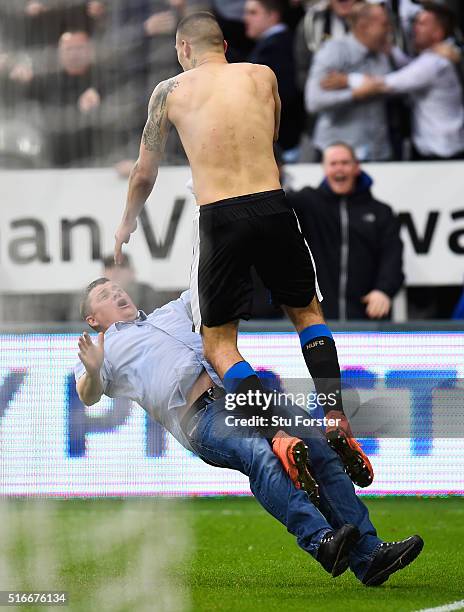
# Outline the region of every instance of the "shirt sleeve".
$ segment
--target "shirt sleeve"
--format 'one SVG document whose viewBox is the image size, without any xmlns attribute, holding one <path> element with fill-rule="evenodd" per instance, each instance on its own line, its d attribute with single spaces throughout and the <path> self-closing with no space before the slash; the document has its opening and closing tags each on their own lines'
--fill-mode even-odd
<svg viewBox="0 0 464 612">
<path fill-rule="evenodd" d="M 401 50 L 398 46 L 394 46 L 392 49 L 390 54 L 396 68 L 398 69 L 402 68 L 406 66 L 414 60 L 412 58 Z"/>
<path fill-rule="evenodd" d="M 305 88 L 305 102 L 306 110 L 311 113 L 315 113 L 351 103 L 353 100 L 352 92 L 349 88 L 335 91 L 324 90 L 320 84 L 323 77 L 333 71 L 341 72 L 343 68 L 343 62 L 340 57 L 342 54 L 342 49 L 337 45 L 337 41 L 328 41 L 315 55 Z"/>
<path fill-rule="evenodd" d="M 420 90 L 432 85 L 435 81 L 440 71 L 449 65 L 449 61 L 441 57 L 434 53 L 424 53 L 404 68 L 387 75 L 384 79 L 386 86 L 394 93 L 409 93 Z"/>
<path fill-rule="evenodd" d="M 348 78 L 348 84 L 350 88 L 351 89 L 355 89 L 361 86 L 363 82 L 365 77 L 364 74 L 360 73 L 350 73 L 347 78 Z"/>
</svg>

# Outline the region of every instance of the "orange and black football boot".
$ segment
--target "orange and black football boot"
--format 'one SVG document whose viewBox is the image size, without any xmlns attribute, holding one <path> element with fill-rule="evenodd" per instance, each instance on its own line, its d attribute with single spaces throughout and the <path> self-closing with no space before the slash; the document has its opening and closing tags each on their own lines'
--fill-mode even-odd
<svg viewBox="0 0 464 612">
<path fill-rule="evenodd" d="M 310 471 L 309 467 L 307 447 L 303 441 L 297 437 L 293 437 L 281 430 L 279 430 L 274 436 L 272 440 L 272 449 L 274 453 L 280 460 L 285 470 L 297 489 L 303 489 L 307 494 L 311 502 L 317 506 L 319 503 L 319 488 L 317 483 Z"/>
<path fill-rule="evenodd" d="M 326 426 L 326 437 L 330 446 L 340 457 L 344 465 L 346 472 L 355 485 L 361 487 L 367 487 L 373 482 L 374 476 L 374 472 L 371 463 L 359 444 L 354 437 L 350 426 L 346 416 L 342 412 L 333 410 L 326 415 L 327 419 L 339 420 L 338 425 L 330 426 Z"/>
</svg>

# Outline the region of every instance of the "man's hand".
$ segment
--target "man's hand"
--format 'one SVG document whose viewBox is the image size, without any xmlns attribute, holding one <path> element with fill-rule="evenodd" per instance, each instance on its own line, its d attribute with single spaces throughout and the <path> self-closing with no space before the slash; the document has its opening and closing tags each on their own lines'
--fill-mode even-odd
<svg viewBox="0 0 464 612">
<path fill-rule="evenodd" d="M 86 331 L 79 338 L 78 343 L 79 349 L 78 357 L 85 367 L 86 371 L 91 377 L 95 378 L 99 377 L 104 357 L 104 335 L 101 331 L 98 335 L 98 340 L 97 344 L 94 344 L 90 336 Z"/>
<path fill-rule="evenodd" d="M 348 86 L 348 78 L 347 74 L 342 73 L 333 71 L 328 74 L 321 80 L 320 84 L 323 89 L 330 90 L 335 90 L 346 89 Z"/>
<path fill-rule="evenodd" d="M 114 260 L 117 265 L 122 265 L 122 245 L 128 243 L 130 239 L 131 234 L 137 229 L 137 222 L 136 220 L 132 222 L 122 221 L 117 230 L 115 236 Z"/>
<path fill-rule="evenodd" d="M 356 100 L 361 100 L 377 95 L 384 93 L 388 91 L 386 86 L 382 80 L 375 77 L 365 76 L 363 83 L 358 87 L 352 90 L 353 98 Z"/>
<path fill-rule="evenodd" d="M 11 70 L 9 74 L 9 78 L 18 83 L 26 84 L 31 82 L 34 76 L 32 69 L 29 65 L 25 64 L 16 64 Z"/>
<path fill-rule="evenodd" d="M 93 88 L 89 88 L 79 97 L 78 102 L 78 106 L 80 111 L 85 114 L 91 111 L 99 106 L 101 102 L 101 98 L 98 92 Z"/>
<path fill-rule="evenodd" d="M 461 50 L 454 45 L 444 42 L 442 42 L 437 44 L 432 47 L 432 51 L 453 63 L 458 64 L 461 60 Z"/>
<path fill-rule="evenodd" d="M 379 319 L 383 318 L 389 314 L 391 307 L 391 300 L 389 296 L 380 290 L 373 290 L 360 300 L 366 305 L 366 314 L 371 319 Z"/>
<path fill-rule="evenodd" d="M 159 166 L 168 136 L 170 124 L 168 116 L 168 98 L 172 91 L 179 85 L 176 77 L 158 84 L 150 99 L 147 121 L 143 131 L 138 158 L 133 167 L 130 174 L 128 192 L 125 209 L 122 217 L 122 221 L 117 230 L 115 236 L 114 260 L 116 264 L 122 264 L 122 245 L 129 242 L 130 236 L 137 228 L 137 219 L 152 191 L 157 178 Z"/>
<path fill-rule="evenodd" d="M 177 23 L 176 17 L 172 11 L 168 10 L 169 11 L 163 11 L 150 16 L 144 23 L 144 29 L 147 36 L 154 36 L 160 34 L 169 34 L 174 33 Z"/>
<path fill-rule="evenodd" d="M 29 17 L 35 18 L 48 11 L 48 7 L 39 1 L 32 0 L 28 2 L 25 8 L 25 14 Z"/>
</svg>

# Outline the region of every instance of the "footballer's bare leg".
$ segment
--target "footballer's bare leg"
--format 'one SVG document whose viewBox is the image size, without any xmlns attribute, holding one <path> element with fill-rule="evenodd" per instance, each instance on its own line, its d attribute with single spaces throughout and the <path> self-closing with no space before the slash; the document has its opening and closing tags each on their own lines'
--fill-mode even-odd
<svg viewBox="0 0 464 612">
<path fill-rule="evenodd" d="M 237 347 L 238 331 L 238 321 L 233 321 L 219 326 L 209 327 L 202 325 L 201 329 L 205 358 L 207 359 L 221 379 L 223 379 L 228 370 L 236 363 L 244 360 Z"/>
<path fill-rule="evenodd" d="M 238 320 L 220 326 L 212 327 L 202 326 L 203 345 L 205 357 L 211 364 L 223 381 L 227 393 L 245 393 L 258 391 L 265 392 L 258 376 L 249 363 L 244 360 L 237 347 L 238 327 Z M 305 490 L 312 501 L 317 504 L 319 499 L 318 486 L 310 471 L 307 456 L 307 448 L 302 440 L 294 436 L 290 436 L 283 431 L 269 426 L 263 426 L 260 431 L 268 440 L 274 452 L 281 462 L 286 472 L 297 488 Z M 250 415 L 263 416 L 260 406 L 252 403 L 247 407 Z M 270 420 L 270 410 L 266 414 Z"/>
</svg>

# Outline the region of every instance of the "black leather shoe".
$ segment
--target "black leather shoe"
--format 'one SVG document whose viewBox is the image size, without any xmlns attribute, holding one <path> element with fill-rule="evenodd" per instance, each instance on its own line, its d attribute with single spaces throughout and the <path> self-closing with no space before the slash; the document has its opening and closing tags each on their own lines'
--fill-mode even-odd
<svg viewBox="0 0 464 612">
<path fill-rule="evenodd" d="M 329 532 L 322 538 L 316 558 L 326 571 L 334 577 L 341 575 L 348 567 L 349 563 L 349 553 L 360 537 L 358 528 L 350 524 L 346 524 L 336 531 Z"/>
<path fill-rule="evenodd" d="M 391 574 L 405 567 L 415 560 L 422 550 L 424 543 L 420 536 L 415 535 L 399 542 L 385 542 L 381 544 L 380 548 L 374 557 L 362 581 L 365 586 L 378 586 L 387 581 Z"/>
</svg>

